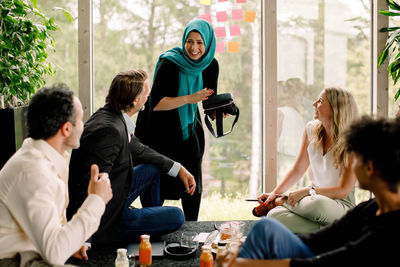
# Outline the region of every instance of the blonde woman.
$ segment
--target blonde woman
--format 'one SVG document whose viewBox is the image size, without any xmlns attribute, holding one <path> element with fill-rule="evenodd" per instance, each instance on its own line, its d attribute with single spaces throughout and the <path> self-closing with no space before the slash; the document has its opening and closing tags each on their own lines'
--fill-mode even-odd
<svg viewBox="0 0 400 267">
<path fill-rule="evenodd" d="M 261 194 L 258 199 L 260 206 L 253 210 L 253 214 L 257 216 L 267 215 L 268 217 L 277 219 L 295 233 L 303 233 L 315 231 L 341 217 L 351 208 L 355 206 L 354 189 L 356 178 L 351 170 L 352 160 L 351 156 L 346 153 L 343 132 L 358 116 L 358 111 L 354 98 L 349 91 L 339 88 L 326 88 L 320 93 L 319 97 L 313 104 L 315 111 L 314 116 L 315 120 L 307 124 L 303 135 L 301 149 L 293 166 L 283 179 L 281 183 L 276 186 L 272 192 Z M 281 196 L 302 178 L 308 168 L 311 182 L 309 187 L 301 188 L 291 192 L 286 196 Z"/>
</svg>

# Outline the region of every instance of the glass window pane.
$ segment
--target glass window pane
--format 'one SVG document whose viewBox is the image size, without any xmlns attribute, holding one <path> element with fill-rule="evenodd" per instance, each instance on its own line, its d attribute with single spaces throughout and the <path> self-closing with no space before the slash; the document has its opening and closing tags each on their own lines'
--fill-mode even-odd
<svg viewBox="0 0 400 267">
<path fill-rule="evenodd" d="M 203 197 L 199 220 L 252 218 L 251 209 L 255 204 L 243 201 L 250 193 L 255 196 L 261 192 L 262 133 L 261 128 L 262 123 L 261 32 L 261 1 L 249 1 L 245 4 L 239 4 L 234 1 L 219 2 L 213 0 L 211 5 L 203 5 L 197 0 L 158 1 L 154 0 L 146 1 L 94 0 L 94 73 L 95 85 L 94 100 L 95 110 L 103 105 L 111 80 L 120 71 L 133 68 L 141 68 L 148 72 L 151 81 L 157 60 L 160 54 L 171 48 L 181 45 L 181 37 L 185 26 L 190 20 L 205 15 L 210 15 L 213 27 L 225 27 L 226 37 L 217 37 L 217 41 L 225 51 L 215 53 L 220 65 L 218 93 L 232 92 L 235 101 L 240 109 L 240 118 L 231 134 L 217 139 L 210 135 L 205 126 L 206 140 L 206 147 L 203 159 Z M 230 129 L 234 118 L 230 116 L 224 120 L 224 127 L 226 131 Z M 232 36 L 229 26 L 239 26 L 241 34 Z M 226 21 L 217 21 L 217 12 L 222 15 L 226 14 Z M 238 52 L 228 50 L 231 44 L 238 44 Z M 220 205 L 214 205 L 218 201 L 224 201 L 233 208 Z M 256 15 L 254 22 L 250 20 L 252 14 Z M 255 12 L 246 16 L 246 11 Z M 233 19 L 231 12 L 235 12 Z"/>
<path fill-rule="evenodd" d="M 78 8 L 78 4 L 77 0 L 58 0 L 56 4 L 51 0 L 39 0 L 38 3 L 38 8 L 43 11 L 44 14 L 49 17 L 53 17 L 60 29 L 53 33 L 55 41 L 55 51 L 48 51 L 49 54 L 48 61 L 55 65 L 55 76 L 46 78 L 46 85 L 50 85 L 58 83 L 64 83 L 78 95 L 78 22 L 77 18 Z M 61 9 L 53 8 L 55 6 L 63 8 L 69 12 L 73 16 L 71 24 L 68 20 Z"/>
<path fill-rule="evenodd" d="M 388 114 L 391 118 L 395 117 L 398 111 L 400 110 L 399 101 L 395 101 L 395 96 L 400 87 L 400 83 L 399 82 L 395 85 L 393 84 L 393 80 L 390 75 L 389 77 L 389 81 L 388 106 Z M 396 27 L 400 24 L 400 19 L 397 17 L 389 17 L 389 26 Z M 397 54 L 397 52 L 395 52 L 391 54 L 391 60 L 393 60 Z"/>
<path fill-rule="evenodd" d="M 357 102 L 361 114 L 370 114 L 371 81 L 370 64 L 370 30 L 371 26 L 370 11 L 370 1 L 322 0 L 293 0 L 291 1 L 277 1 L 278 27 L 278 143 L 278 183 L 282 179 L 294 162 L 299 150 L 305 125 L 308 121 L 313 120 L 314 109 L 312 104 L 317 98 L 322 89 L 329 86 L 340 86 L 349 89 L 353 94 Z M 303 187 L 311 184 L 307 179 L 301 179 L 295 187 Z"/>
</svg>

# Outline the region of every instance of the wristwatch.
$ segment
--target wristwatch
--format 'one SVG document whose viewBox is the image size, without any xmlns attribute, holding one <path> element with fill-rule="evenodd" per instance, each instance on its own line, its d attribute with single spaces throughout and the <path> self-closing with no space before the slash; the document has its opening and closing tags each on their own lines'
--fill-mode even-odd
<svg viewBox="0 0 400 267">
<path fill-rule="evenodd" d="M 312 197 L 317 194 L 316 193 L 314 186 L 309 186 L 309 195 Z"/>
</svg>

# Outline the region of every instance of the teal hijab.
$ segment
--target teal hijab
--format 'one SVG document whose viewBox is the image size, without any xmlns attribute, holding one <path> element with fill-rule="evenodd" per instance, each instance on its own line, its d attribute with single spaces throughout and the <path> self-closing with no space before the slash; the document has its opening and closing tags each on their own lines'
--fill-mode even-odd
<svg viewBox="0 0 400 267">
<path fill-rule="evenodd" d="M 182 47 L 175 47 L 160 55 L 156 67 L 156 72 L 160 60 L 165 58 L 176 64 L 179 68 L 179 87 L 178 96 L 190 95 L 202 89 L 203 87 L 203 83 L 202 74 L 203 70 L 207 68 L 214 58 L 216 43 L 214 31 L 211 25 L 207 21 L 200 19 L 195 19 L 188 23 L 184 31 L 182 38 Z M 193 135 L 196 123 L 197 109 L 197 103 L 195 104 L 186 104 L 178 108 L 179 117 L 182 128 L 183 140 L 187 140 L 192 135 Z M 196 31 L 200 33 L 205 45 L 205 53 L 199 60 L 191 60 L 184 49 L 186 40 L 192 31 Z"/>
</svg>

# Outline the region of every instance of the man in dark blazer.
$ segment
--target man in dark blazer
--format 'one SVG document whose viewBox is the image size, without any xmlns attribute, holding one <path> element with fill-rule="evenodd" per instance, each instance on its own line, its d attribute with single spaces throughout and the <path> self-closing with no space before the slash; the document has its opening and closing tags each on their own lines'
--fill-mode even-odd
<svg viewBox="0 0 400 267">
<path fill-rule="evenodd" d="M 101 172 L 108 172 L 114 197 L 107 205 L 98 230 L 91 238 L 91 242 L 97 244 L 120 242 L 127 242 L 137 239 L 141 234 L 160 235 L 177 230 L 184 222 L 183 212 L 178 207 L 162 207 L 160 200 L 160 170 L 172 176 L 179 176 L 187 190 L 188 194 L 193 194 L 196 187 L 195 179 L 184 167 L 144 145 L 135 136 L 130 134 L 135 126 L 130 117 L 143 108 L 149 94 L 149 89 L 146 72 L 140 70 L 130 70 L 118 74 L 112 81 L 106 100 L 106 104 L 92 115 L 85 124 L 83 133 L 80 140 L 81 144 L 80 148 L 72 151 L 68 186 L 70 197 L 70 203 L 67 209 L 67 214 L 69 218 L 75 213 L 87 196 L 87 186 L 90 178 L 89 165 L 97 164 Z M 143 209 L 132 208 L 131 203 L 140 195 Z"/>
</svg>

